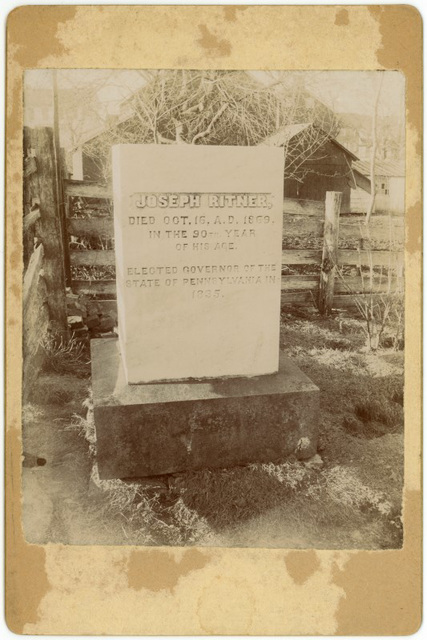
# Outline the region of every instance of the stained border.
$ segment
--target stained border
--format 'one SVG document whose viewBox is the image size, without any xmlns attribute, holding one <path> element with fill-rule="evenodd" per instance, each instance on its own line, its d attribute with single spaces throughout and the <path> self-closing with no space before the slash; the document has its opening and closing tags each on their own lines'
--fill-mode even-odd
<svg viewBox="0 0 427 640">
<path fill-rule="evenodd" d="M 422 98 L 422 18 L 416 9 L 408 5 L 354 6 L 43 6 L 21 6 L 10 13 L 7 26 L 6 253 L 6 597 L 7 625 L 16 633 L 78 634 L 82 633 L 161 634 L 275 634 L 401 635 L 415 632 L 421 620 L 421 504 L 420 481 L 421 423 L 421 259 L 422 217 L 421 192 Z M 23 540 L 21 524 L 20 450 L 21 340 L 22 216 L 14 215 L 21 210 L 22 166 L 22 76 L 26 68 L 220 68 L 401 70 L 405 75 L 407 87 L 407 162 L 406 285 L 405 452 L 404 549 L 384 552 L 344 552 L 220 549 L 153 549 L 105 547 L 69 548 L 61 545 L 33 546 Z M 66 569 L 76 564 L 102 576 L 92 589 Z M 62 621 L 58 605 L 66 592 L 71 610 Z M 93 622 L 89 629 L 84 613 L 88 608 L 88 597 Z M 108 575 L 115 586 L 113 591 L 103 583 Z"/>
</svg>

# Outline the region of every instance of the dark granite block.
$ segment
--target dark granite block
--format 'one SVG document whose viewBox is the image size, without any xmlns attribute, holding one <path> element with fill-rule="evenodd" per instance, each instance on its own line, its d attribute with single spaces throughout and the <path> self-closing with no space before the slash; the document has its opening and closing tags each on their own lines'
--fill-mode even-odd
<svg viewBox="0 0 427 640">
<path fill-rule="evenodd" d="M 251 378 L 235 378 L 136 385 L 126 385 L 117 341 L 113 339 L 92 340 L 92 377 L 99 474 L 102 479 L 151 476 L 210 467 L 225 467 L 253 462 L 280 462 L 293 453 L 299 458 L 308 458 L 315 454 L 317 445 L 317 419 L 319 403 L 319 389 L 287 358 L 281 357 L 279 373 Z"/>
</svg>

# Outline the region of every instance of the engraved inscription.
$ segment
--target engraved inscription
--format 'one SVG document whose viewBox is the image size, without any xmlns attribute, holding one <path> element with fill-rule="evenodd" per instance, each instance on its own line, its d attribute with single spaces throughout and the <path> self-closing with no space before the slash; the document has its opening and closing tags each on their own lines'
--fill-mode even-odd
<svg viewBox="0 0 427 640">
<path fill-rule="evenodd" d="M 274 224 L 274 219 L 264 211 L 273 207 L 274 195 L 269 193 L 137 193 L 130 196 L 130 212 L 127 219 L 130 227 L 134 228 L 142 242 L 159 243 L 159 253 L 163 251 L 185 253 L 189 263 L 179 266 L 138 266 L 134 264 L 127 266 L 125 285 L 128 289 L 169 287 L 182 287 L 184 291 L 190 291 L 192 301 L 206 298 L 219 299 L 224 296 L 222 289 L 237 286 L 254 286 L 275 284 L 280 276 L 280 263 L 266 264 L 255 264 L 239 263 L 239 250 L 242 241 L 255 240 L 265 227 Z M 219 251 L 233 252 L 237 264 L 191 265 L 191 253 L 207 253 Z M 224 213 L 219 214 L 217 209 L 226 209 Z"/>
<path fill-rule="evenodd" d="M 206 145 L 120 145 L 113 149 L 116 267 L 120 344 L 128 382 L 135 383 L 158 380 L 200 377 L 260 375 L 277 371 L 279 335 L 284 156 L 282 149 L 267 147 L 220 147 Z"/>
</svg>

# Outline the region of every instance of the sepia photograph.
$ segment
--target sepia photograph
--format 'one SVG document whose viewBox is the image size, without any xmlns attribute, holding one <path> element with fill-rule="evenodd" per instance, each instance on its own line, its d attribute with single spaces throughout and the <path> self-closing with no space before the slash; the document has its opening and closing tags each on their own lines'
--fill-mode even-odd
<svg viewBox="0 0 427 640">
<path fill-rule="evenodd" d="M 176 546 L 360 550 L 400 549 L 403 543 L 402 498 L 404 479 L 404 400 L 405 76 L 397 71 L 313 71 L 29 69 L 24 74 L 23 187 L 23 250 L 22 520 L 25 539 L 31 544 Z"/>
<path fill-rule="evenodd" d="M 5 133 L 5 619 L 10 634 L 81 636 L 404 636 L 419 630 L 422 611 L 422 139 L 422 17 L 411 5 L 100 5 L 28 5 L 15 8 L 7 18 Z"/>
</svg>

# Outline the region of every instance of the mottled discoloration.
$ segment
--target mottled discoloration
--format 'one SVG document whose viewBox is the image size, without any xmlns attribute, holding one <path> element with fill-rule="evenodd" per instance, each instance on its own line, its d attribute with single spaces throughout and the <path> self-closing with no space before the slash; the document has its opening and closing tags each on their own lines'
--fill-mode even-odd
<svg viewBox="0 0 427 640">
<path fill-rule="evenodd" d="M 413 6 L 369 6 L 368 9 L 378 22 L 381 39 L 381 45 L 376 53 L 379 64 L 386 69 L 394 69 L 402 71 L 405 75 L 407 86 L 407 120 L 408 124 L 414 125 L 421 134 L 422 124 L 422 111 L 420 107 L 422 103 L 422 57 L 421 53 L 422 41 L 422 20 L 419 11 Z M 417 153 L 421 153 L 421 135 L 417 149 Z"/>
<path fill-rule="evenodd" d="M 296 585 L 304 584 L 315 572 L 319 570 L 321 566 L 316 551 L 312 550 L 296 550 L 288 553 L 285 558 L 286 569 Z"/>
<path fill-rule="evenodd" d="M 408 253 L 413 254 L 420 254 L 422 245 L 422 205 L 420 201 L 418 204 L 407 208 L 406 211 L 406 225 L 405 229 L 406 231 L 405 248 Z"/>
<path fill-rule="evenodd" d="M 202 553 L 196 549 L 192 549 L 185 552 L 181 559 L 177 560 L 170 551 L 150 550 L 132 551 L 128 562 L 127 569 L 128 583 L 130 588 L 137 590 L 146 589 L 156 592 L 164 590 L 172 591 L 177 584 L 179 579 L 194 571 L 202 569 L 209 561 L 207 554 Z"/>
<path fill-rule="evenodd" d="M 251 635 L 256 603 L 254 594 L 249 583 L 243 580 L 226 578 L 216 576 L 203 588 L 197 604 L 197 615 L 202 630 L 209 635 Z"/>
<path fill-rule="evenodd" d="M 407 515 L 411 514 L 411 524 L 406 520 L 407 527 L 404 547 L 401 551 L 363 552 L 352 555 L 343 570 L 334 569 L 334 582 L 345 590 L 345 595 L 341 600 L 336 616 L 338 623 L 337 635 L 386 635 L 397 636 L 415 633 L 421 622 L 421 601 L 419 596 L 421 588 L 421 513 L 419 492 L 407 492 L 405 496 L 405 506 Z"/>
<path fill-rule="evenodd" d="M 17 304 L 21 298 L 22 258 L 22 215 L 20 209 L 22 193 L 22 75 L 24 68 L 36 67 L 45 56 L 53 52 L 58 55 L 64 52 L 64 46 L 56 37 L 58 25 L 74 16 L 76 9 L 72 7 L 40 7 L 23 7 L 17 8 L 9 14 L 7 24 L 8 73 L 7 98 L 7 163 L 6 271 L 7 275 L 6 304 L 7 322 L 9 327 L 6 364 L 8 372 L 8 384 L 6 390 L 7 433 L 6 438 L 6 531 L 7 549 L 6 572 L 6 617 L 9 628 L 19 635 L 23 633 L 26 624 L 39 622 L 40 617 L 39 606 L 50 587 L 45 567 L 46 549 L 25 542 L 21 525 L 20 479 L 21 459 L 21 443 L 17 426 L 20 420 L 21 386 L 21 312 Z"/>
<path fill-rule="evenodd" d="M 200 24 L 199 27 L 202 36 L 197 40 L 198 44 L 206 50 L 209 56 L 218 57 L 229 56 L 231 52 L 231 43 L 225 39 L 221 39 L 210 31 L 208 27 L 204 24 Z"/>
<path fill-rule="evenodd" d="M 342 8 L 342 9 L 337 10 L 337 12 L 335 18 L 335 25 L 340 26 L 345 26 L 349 24 L 349 13 L 347 9 Z"/>
<path fill-rule="evenodd" d="M 16 283 L 12 283 L 9 288 L 9 292 L 18 299 L 20 298 L 21 292 L 21 287 Z M 10 265 L 13 269 L 13 264 Z M 11 264 L 12 262 L 12 260 L 11 259 Z"/>
<path fill-rule="evenodd" d="M 25 623 L 35 623 L 40 619 L 38 610 L 40 603 L 50 588 L 45 569 L 45 552 L 43 548 L 27 544 L 24 539 L 21 523 L 21 502 L 15 498 L 20 495 L 19 488 L 21 442 L 17 428 L 10 428 L 6 434 L 6 446 L 7 454 L 5 458 L 6 500 L 7 506 L 5 528 L 6 542 L 8 551 L 7 555 L 5 576 L 6 584 L 6 592 L 5 613 L 8 626 L 14 633 L 23 634 Z"/>
<path fill-rule="evenodd" d="M 405 74 L 406 86 L 406 103 L 407 127 L 411 127 L 412 133 L 417 132 L 419 136 L 407 136 L 407 173 L 413 176 L 411 181 L 415 181 L 415 187 L 419 193 L 418 185 L 421 179 L 421 162 L 414 163 L 413 152 L 420 160 L 422 152 L 422 59 L 421 51 L 422 43 L 422 21 L 420 13 L 415 7 L 407 6 L 373 6 L 368 8 L 378 22 L 382 40 L 381 46 L 377 51 L 378 62 L 385 68 L 401 70 Z M 420 201 L 418 206 L 411 206 L 407 208 L 407 229 L 406 250 L 412 254 L 420 252 L 422 232 L 422 211 Z M 407 202 L 408 198 L 409 179 L 407 189 Z"/>
<path fill-rule="evenodd" d="M 9 15 L 7 25 L 9 44 L 13 43 L 15 49 L 14 60 L 23 67 L 36 67 L 47 56 L 64 54 L 67 50 L 67 45 L 58 38 L 58 28 L 61 23 L 72 20 L 75 16 L 78 7 L 68 6 L 56 6 L 54 11 L 48 6 L 23 6 L 15 8 Z"/>
<path fill-rule="evenodd" d="M 22 260 L 20 248 L 17 245 L 9 254 L 9 265 L 8 265 L 11 271 L 18 269 L 21 265 L 21 260 Z M 9 290 L 16 294 L 16 290 L 15 292 L 12 287 Z M 17 286 L 19 285 L 14 285 Z"/>
<path fill-rule="evenodd" d="M 13 50 L 13 63 L 22 69 L 29 68 L 35 68 L 49 55 L 59 56 L 66 53 L 67 47 L 58 37 L 58 29 L 61 23 L 72 20 L 78 8 L 70 6 L 55 7 L 55 12 L 48 6 L 22 6 L 15 9 L 9 14 L 7 24 L 7 46 L 9 51 Z M 20 83 L 16 77 L 15 82 L 11 88 L 12 94 L 9 98 L 8 103 L 13 112 L 8 120 L 9 135 L 18 133 L 20 128 L 17 115 L 15 111 L 22 100 L 22 92 Z M 16 130 L 12 124 L 16 121 Z"/>
<path fill-rule="evenodd" d="M 224 6 L 223 8 L 225 20 L 227 21 L 234 22 L 237 20 L 237 12 L 240 11 L 244 11 L 248 9 L 248 7 L 246 6 Z"/>
</svg>

